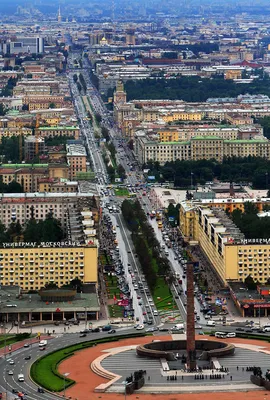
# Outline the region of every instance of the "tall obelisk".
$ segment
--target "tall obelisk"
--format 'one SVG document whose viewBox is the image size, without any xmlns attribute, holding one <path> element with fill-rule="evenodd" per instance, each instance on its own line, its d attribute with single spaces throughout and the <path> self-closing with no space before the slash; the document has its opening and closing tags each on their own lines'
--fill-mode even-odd
<svg viewBox="0 0 270 400">
<path fill-rule="evenodd" d="M 187 325 L 186 334 L 187 340 L 186 338 L 187 344 L 187 366 L 188 370 L 192 371 L 196 370 L 196 361 L 195 338 L 195 332 L 194 309 L 194 282 L 193 263 L 188 261 L 187 266 Z"/>
</svg>

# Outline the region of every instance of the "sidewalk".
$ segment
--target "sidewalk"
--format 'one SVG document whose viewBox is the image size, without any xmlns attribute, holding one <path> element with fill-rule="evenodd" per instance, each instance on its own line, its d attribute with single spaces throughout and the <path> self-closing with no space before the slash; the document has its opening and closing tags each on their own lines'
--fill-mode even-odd
<svg viewBox="0 0 270 400">
<path fill-rule="evenodd" d="M 40 341 L 36 338 L 32 338 L 32 341 L 31 339 L 27 339 L 19 342 L 17 342 L 11 345 L 7 345 L 6 348 L 6 356 L 13 354 L 11 353 L 19 349 L 24 347 L 24 344 L 28 343 L 29 345 L 32 344 L 37 343 Z M 52 336 L 48 336 L 44 335 L 40 337 L 40 340 L 49 340 L 53 338 Z M 0 349 L 0 357 L 4 357 L 5 355 L 5 347 L 1 348 Z M 11 348 L 11 350 L 8 349 Z"/>
</svg>

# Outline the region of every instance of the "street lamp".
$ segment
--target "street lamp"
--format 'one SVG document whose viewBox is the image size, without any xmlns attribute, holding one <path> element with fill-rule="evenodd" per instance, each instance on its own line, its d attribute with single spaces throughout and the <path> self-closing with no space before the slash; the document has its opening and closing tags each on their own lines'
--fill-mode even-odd
<svg viewBox="0 0 270 400">
<path fill-rule="evenodd" d="M 64 380 L 64 398 L 66 398 L 65 394 L 66 390 L 66 377 L 70 375 L 69 374 L 71 373 L 67 372 L 63 374 Z"/>
<path fill-rule="evenodd" d="M 192 171 L 190 175 L 191 183 L 191 191 L 193 187 L 193 175 L 194 175 Z"/>
</svg>

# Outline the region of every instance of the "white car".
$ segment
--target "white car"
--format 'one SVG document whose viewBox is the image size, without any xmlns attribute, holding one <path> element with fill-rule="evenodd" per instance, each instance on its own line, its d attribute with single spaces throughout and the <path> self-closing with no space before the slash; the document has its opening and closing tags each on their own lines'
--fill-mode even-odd
<svg viewBox="0 0 270 400">
<path fill-rule="evenodd" d="M 14 365 L 15 364 L 14 360 L 11 359 L 9 362 L 10 365 Z"/>
<path fill-rule="evenodd" d="M 8 373 L 8 375 L 13 375 L 13 370 L 9 370 Z"/>
<path fill-rule="evenodd" d="M 144 329 L 144 325 L 142 324 L 141 324 L 137 326 L 136 329 L 137 330 L 143 330 Z"/>
</svg>

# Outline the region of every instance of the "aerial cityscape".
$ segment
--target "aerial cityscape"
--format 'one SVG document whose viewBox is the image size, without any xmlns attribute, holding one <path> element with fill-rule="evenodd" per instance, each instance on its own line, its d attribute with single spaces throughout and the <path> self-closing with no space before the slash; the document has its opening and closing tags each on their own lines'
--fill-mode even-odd
<svg viewBox="0 0 270 400">
<path fill-rule="evenodd" d="M 98 2 L 1 0 L 0 6 L 0 399 L 7 400 L 116 400 L 120 399 L 161 400 L 216 400 L 217 392 L 221 400 L 266 400 L 270 387 L 270 7 L 269 1 L 156 1 L 102 0 Z"/>
</svg>

